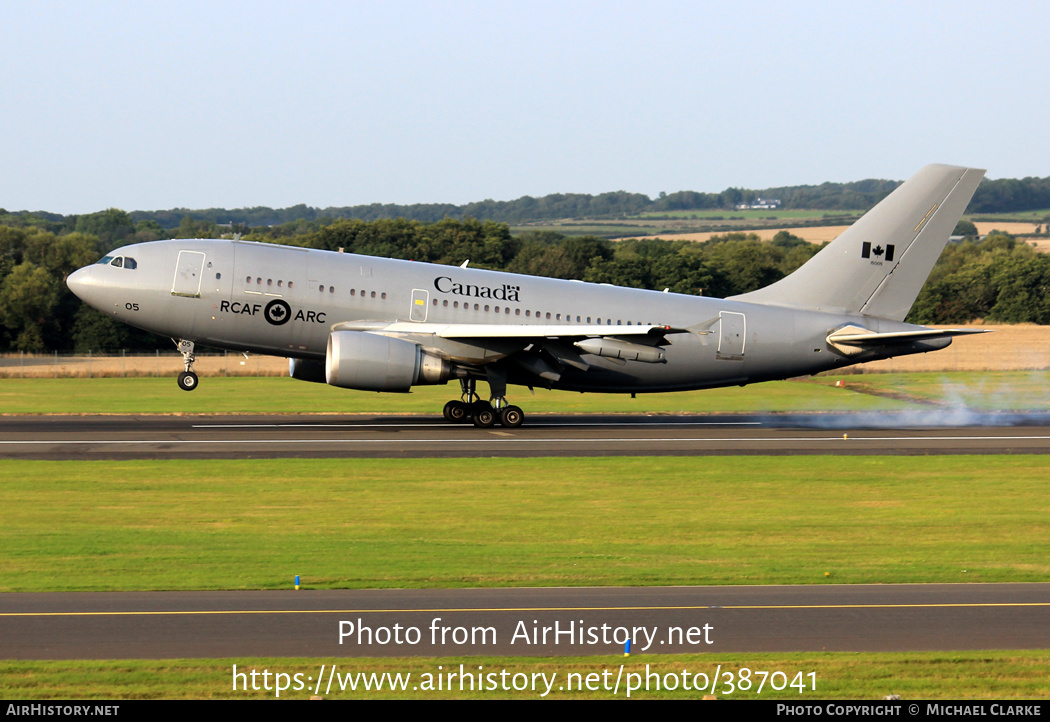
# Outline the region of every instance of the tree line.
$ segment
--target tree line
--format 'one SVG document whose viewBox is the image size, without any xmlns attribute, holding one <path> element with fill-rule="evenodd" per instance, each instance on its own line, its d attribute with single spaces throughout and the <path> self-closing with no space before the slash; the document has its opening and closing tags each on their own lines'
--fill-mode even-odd
<svg viewBox="0 0 1050 722">
<path fill-rule="evenodd" d="M 510 201 L 485 200 L 461 205 L 433 203 L 403 205 L 378 203 L 354 206 L 317 208 L 302 204 L 282 209 L 263 207 L 232 209 L 178 209 L 132 212 L 117 219 L 114 209 L 75 217 L 45 212 L 8 212 L 0 208 L 0 223 L 14 226 L 33 225 L 57 234 L 78 231 L 102 236 L 105 232 L 154 233 L 161 237 L 182 236 L 192 226 L 244 233 L 253 228 L 288 226 L 276 234 L 293 235 L 340 220 L 353 219 L 368 221 L 402 218 L 430 223 L 448 218 L 459 219 L 474 218 L 512 224 L 571 218 L 614 218 L 649 213 L 696 210 L 734 209 L 737 204 L 753 202 L 759 198 L 781 200 L 781 208 L 863 212 L 875 205 L 899 185 L 899 181 L 869 179 L 855 182 L 777 187 L 758 190 L 729 188 L 719 193 L 680 191 L 651 198 L 643 194 L 620 191 L 597 194 L 552 194 L 541 197 L 526 196 Z M 982 180 L 966 212 L 970 213 L 1005 213 L 1050 209 L 1050 178 Z"/>
<path fill-rule="evenodd" d="M 781 279 L 815 254 L 820 248 L 783 230 L 770 242 L 762 242 L 755 234 L 731 233 L 699 242 L 648 239 L 614 242 L 591 236 L 567 236 L 552 232 L 531 232 L 514 236 L 506 224 L 472 219 L 446 219 L 433 223 L 394 219 L 373 221 L 341 220 L 284 238 L 282 242 L 305 247 L 454 265 L 469 259 L 473 267 L 699 295 L 724 297 L 751 291 Z M 0 226 L 0 352 L 93 352 L 170 348 L 171 341 L 132 329 L 80 303 L 63 283 L 67 275 L 126 242 L 156 240 L 157 230 L 116 210 L 65 234 L 34 225 Z M 959 324 L 980 318 L 995 322 L 1050 324 L 1050 257 L 1005 234 L 995 233 L 980 241 L 972 239 L 947 247 L 907 320 L 918 323 Z M 245 240 L 272 240 L 265 234 L 247 234 Z M 187 224 L 187 237 L 197 236 Z"/>
</svg>

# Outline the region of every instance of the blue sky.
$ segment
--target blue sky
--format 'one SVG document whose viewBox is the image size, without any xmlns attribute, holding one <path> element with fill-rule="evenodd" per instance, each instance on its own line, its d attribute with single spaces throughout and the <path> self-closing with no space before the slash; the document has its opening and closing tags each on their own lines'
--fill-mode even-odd
<svg viewBox="0 0 1050 722">
<path fill-rule="evenodd" d="M 1050 4 L 1034 2 L 508 2 L 46 2 L 0 1 L 0 139 L 0 208 L 82 213 L 108 208 L 138 209 L 436 202 L 457 203 L 564 192 L 719 190 L 869 178 L 904 179 L 929 161 L 984 167 L 991 178 L 1049 175 Z"/>
</svg>

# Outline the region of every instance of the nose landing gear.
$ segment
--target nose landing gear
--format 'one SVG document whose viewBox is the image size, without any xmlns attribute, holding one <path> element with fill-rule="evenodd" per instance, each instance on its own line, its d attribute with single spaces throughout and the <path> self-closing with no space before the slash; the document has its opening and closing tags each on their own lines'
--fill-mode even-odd
<svg viewBox="0 0 1050 722">
<path fill-rule="evenodd" d="M 179 374 L 177 380 L 179 388 L 185 391 L 191 391 L 196 389 L 198 385 L 198 377 L 192 370 L 193 364 L 195 360 L 194 351 L 194 342 L 183 339 L 177 343 L 179 350 L 183 356 L 185 370 Z"/>
</svg>

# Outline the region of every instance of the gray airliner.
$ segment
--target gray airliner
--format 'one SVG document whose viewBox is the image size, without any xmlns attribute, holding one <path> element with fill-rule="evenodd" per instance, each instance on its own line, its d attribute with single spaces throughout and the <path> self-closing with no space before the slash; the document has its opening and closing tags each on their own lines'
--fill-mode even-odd
<svg viewBox="0 0 1050 722">
<path fill-rule="evenodd" d="M 965 329 L 935 329 L 902 322 L 983 176 L 984 170 L 931 164 L 914 175 L 794 273 L 760 290 L 721 299 L 530 276 L 458 267 L 233 240 L 167 240 L 125 246 L 69 276 L 67 284 L 86 303 L 130 325 L 173 338 L 184 357 L 178 386 L 191 391 L 199 384 L 193 369 L 195 344 L 289 357 L 292 378 L 360 390 L 406 393 L 415 385 L 461 382 L 461 396 L 446 403 L 443 416 L 450 422 L 472 421 L 478 427 L 522 425 L 523 411 L 507 402 L 507 385 L 616 393 L 666 392 L 746 384 L 811 374 L 858 363 L 945 348 L 956 335 L 979 332 Z M 490 402 L 477 394 L 478 379 L 488 382 Z"/>
</svg>

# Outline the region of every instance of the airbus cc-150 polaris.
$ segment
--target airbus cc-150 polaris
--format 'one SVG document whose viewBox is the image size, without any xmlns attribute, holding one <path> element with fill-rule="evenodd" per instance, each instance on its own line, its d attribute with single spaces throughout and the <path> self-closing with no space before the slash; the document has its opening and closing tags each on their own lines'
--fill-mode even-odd
<svg viewBox="0 0 1050 722">
<path fill-rule="evenodd" d="M 982 177 L 982 170 L 931 164 L 914 175 L 794 273 L 760 290 L 720 299 L 514 274 L 233 240 L 167 240 L 125 246 L 69 276 L 67 284 L 86 303 L 130 325 L 174 338 L 185 360 L 177 382 L 186 391 L 198 387 L 193 369 L 195 344 L 289 357 L 291 377 L 345 388 L 386 392 L 408 392 L 412 386 L 460 380 L 462 396 L 445 404 L 445 419 L 517 428 L 523 421 L 523 410 L 507 401 L 507 385 L 617 393 L 665 392 L 734 385 L 806 375 L 852 364 L 945 348 L 963 329 L 934 329 L 902 322 Z M 492 401 L 483 401 L 475 389 L 478 379 L 488 382 Z"/>
</svg>

